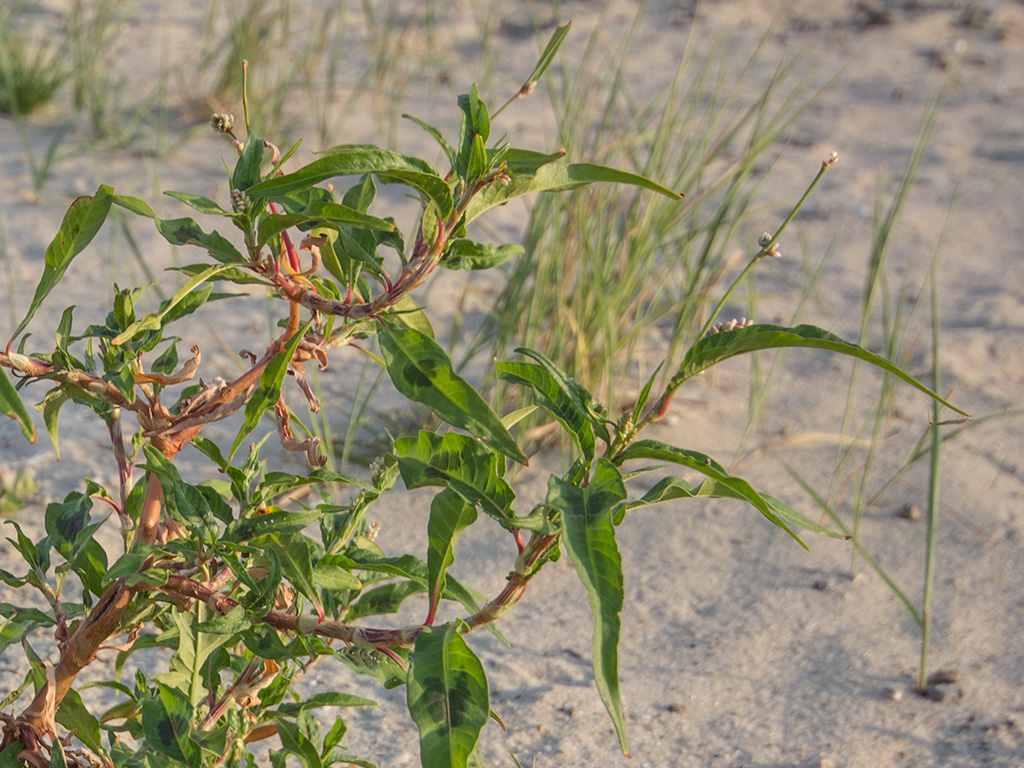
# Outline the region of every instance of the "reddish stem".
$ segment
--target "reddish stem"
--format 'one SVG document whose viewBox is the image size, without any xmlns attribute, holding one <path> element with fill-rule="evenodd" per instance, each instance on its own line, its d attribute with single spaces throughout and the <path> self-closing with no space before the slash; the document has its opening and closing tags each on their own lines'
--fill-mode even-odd
<svg viewBox="0 0 1024 768">
<path fill-rule="evenodd" d="M 301 268 L 299 258 L 297 252 L 292 243 L 287 231 L 282 231 L 281 236 L 287 252 L 290 266 L 295 273 L 301 272 Z M 284 214 L 283 210 L 276 202 L 270 202 L 269 206 L 272 212 L 276 214 Z"/>
</svg>

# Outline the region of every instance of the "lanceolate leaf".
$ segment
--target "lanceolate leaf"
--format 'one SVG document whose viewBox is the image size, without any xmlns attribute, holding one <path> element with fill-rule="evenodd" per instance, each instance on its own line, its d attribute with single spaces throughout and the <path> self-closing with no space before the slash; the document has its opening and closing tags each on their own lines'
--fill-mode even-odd
<svg viewBox="0 0 1024 768">
<path fill-rule="evenodd" d="M 596 182 L 624 184 L 641 187 L 674 199 L 683 199 L 681 195 L 639 175 L 589 163 L 569 163 L 563 159 L 548 163 L 538 168 L 534 174 L 513 176 L 508 185 L 490 184 L 474 197 L 466 212 L 466 222 L 470 221 L 488 209 L 519 196 L 546 191 L 565 191 Z"/>
<path fill-rule="evenodd" d="M 444 179 L 426 163 L 391 151 L 371 146 L 356 145 L 333 148 L 327 154 L 293 173 L 268 179 L 252 186 L 246 192 L 252 197 L 279 197 L 311 186 L 336 176 L 374 174 L 382 181 L 403 183 L 415 188 L 436 204 L 442 216 L 449 216 L 454 206 L 451 191 Z"/>
<path fill-rule="evenodd" d="M 632 459 L 644 459 L 669 462 L 688 467 L 705 475 L 716 483 L 716 495 L 724 497 L 730 495 L 734 498 L 744 499 L 754 506 L 769 520 L 785 530 L 806 549 L 807 547 L 776 513 L 767 499 L 760 494 L 745 480 L 729 475 L 723 467 L 704 454 L 676 447 L 654 440 L 641 440 L 631 444 L 616 457 L 616 464 Z"/>
<path fill-rule="evenodd" d="M 626 489 L 618 469 L 607 460 L 599 459 L 594 477 L 584 489 L 553 475 L 549 480 L 547 504 L 559 510 L 562 516 L 563 540 L 576 571 L 587 591 L 594 619 L 593 648 L 593 665 L 596 685 L 615 727 L 623 753 L 629 756 L 618 676 L 618 647 L 621 623 L 620 616 L 624 600 L 623 575 L 612 516 L 613 509 L 626 497 Z"/>
<path fill-rule="evenodd" d="M 604 415 L 604 409 L 594 398 L 592 394 L 546 356 L 535 350 L 520 347 L 515 349 L 516 353 L 529 357 L 536 361 L 546 374 L 546 378 L 550 378 L 560 390 L 569 395 L 577 410 L 585 415 L 593 428 L 595 434 L 607 443 L 610 437 L 607 427 L 607 419 Z M 544 385 L 546 389 L 551 385 Z"/>
<path fill-rule="evenodd" d="M 402 476 L 407 488 L 416 488 L 426 486 L 444 486 L 452 490 L 468 503 L 479 508 L 499 522 L 506 523 L 513 520 L 512 504 L 515 496 L 510 486 L 498 474 L 498 456 L 474 439 L 455 433 L 448 433 L 442 436 L 422 430 L 417 438 L 403 438 L 395 442 L 395 451 Z"/>
<path fill-rule="evenodd" d="M 807 325 L 788 327 L 769 325 L 753 325 L 745 328 L 718 333 L 702 338 L 688 351 L 670 385 L 675 388 L 719 362 L 741 354 L 768 349 L 798 347 L 828 350 L 863 360 L 899 378 L 939 402 L 963 415 L 969 414 L 953 405 L 925 386 L 891 362 L 859 346 L 815 326 Z"/>
<path fill-rule="evenodd" d="M 34 425 L 23 402 L 1 366 L 0 369 L 0 412 L 12 419 L 18 420 L 23 434 L 28 441 L 34 443 L 37 439 Z"/>
<path fill-rule="evenodd" d="M 162 308 L 159 312 L 148 315 L 132 324 L 110 342 L 115 346 L 123 344 L 135 336 L 147 330 L 159 330 L 167 318 L 179 316 L 180 312 L 174 312 L 192 293 L 198 289 L 204 292 L 200 299 L 188 307 L 193 311 L 199 308 L 209 297 L 212 291 L 212 285 L 199 289 L 201 285 L 218 273 L 226 270 L 229 266 L 221 264 L 212 266 L 191 278 Z"/>
<path fill-rule="evenodd" d="M 245 408 L 245 421 L 237 434 L 229 452 L 228 461 L 230 461 L 234 453 L 245 438 L 256 426 L 265 410 L 275 404 L 280 397 L 281 389 L 288 367 L 301 340 L 312 321 L 310 320 L 292 336 L 285 345 L 285 349 L 279 353 L 268 363 L 261 376 L 260 383 Z"/>
<path fill-rule="evenodd" d="M 509 244 L 498 246 L 479 243 L 464 239 L 460 239 L 452 242 L 448 251 L 441 262 L 441 266 L 449 269 L 478 270 L 493 268 L 509 260 L 517 257 L 524 252 L 524 248 L 516 244 Z"/>
<path fill-rule="evenodd" d="M 436 342 L 417 330 L 405 327 L 393 321 L 384 320 L 381 324 L 382 332 L 378 337 L 389 375 L 398 390 L 408 398 L 426 405 L 440 418 L 453 426 L 463 429 L 484 440 L 494 449 L 523 464 L 527 463 L 525 456 L 494 412 L 474 389 L 454 372 L 450 359 Z"/>
<path fill-rule="evenodd" d="M 571 435 L 582 456 L 584 464 L 589 467 L 594 458 L 596 445 L 593 427 L 584 409 L 580 407 L 577 396 L 547 369 L 538 364 L 528 363 L 509 363 L 497 362 L 499 378 L 511 382 L 528 386 L 534 390 L 536 401 L 558 421 Z"/>
<path fill-rule="evenodd" d="M 454 549 L 456 541 L 464 529 L 475 522 L 477 515 L 476 509 L 451 489 L 445 489 L 435 496 L 431 503 L 429 520 L 427 528 L 428 542 L 427 566 L 428 570 L 429 592 L 432 605 L 436 604 L 444 590 L 447 570 L 454 561 Z"/>
<path fill-rule="evenodd" d="M 460 635 L 456 623 L 434 628 L 426 628 L 419 634 L 412 654 L 407 683 L 407 700 L 410 713 L 420 732 L 421 758 L 423 768 L 465 768 L 483 727 L 488 721 L 490 708 L 489 689 L 483 666 Z"/>
<path fill-rule="evenodd" d="M 706 478 L 700 483 L 695 485 L 677 477 L 666 477 L 661 480 L 639 499 L 620 504 L 615 511 L 614 517 L 617 525 L 621 522 L 626 512 L 677 499 L 700 498 L 729 498 L 747 500 L 744 496 L 736 490 L 711 478 Z M 814 533 L 837 539 L 845 540 L 847 536 L 835 532 L 811 520 L 773 497 L 762 494 L 769 507 L 781 518 L 789 523 Z"/>
<path fill-rule="evenodd" d="M 94 238 L 105 220 L 114 197 L 112 187 L 101 185 L 93 197 L 79 197 L 70 206 L 64 217 L 59 231 L 47 247 L 44 258 L 44 270 L 36 289 L 27 314 L 11 336 L 12 340 L 20 335 L 32 318 L 45 298 L 62 278 L 71 262 Z"/>
<path fill-rule="evenodd" d="M 202 764 L 201 748 L 190 739 L 192 707 L 184 694 L 172 688 L 158 683 L 158 692 L 154 697 L 145 701 L 142 707 L 142 724 L 147 746 L 155 751 L 191 768 L 199 768 Z"/>
<path fill-rule="evenodd" d="M 223 263 L 239 264 L 247 261 L 240 252 L 226 239 L 216 231 L 209 233 L 204 232 L 195 221 L 189 218 L 170 219 L 166 220 L 159 218 L 145 202 L 137 198 L 118 195 L 113 197 L 114 203 L 138 215 L 145 216 L 154 220 L 157 229 L 168 242 L 174 245 L 195 245 L 206 249 L 213 258 Z"/>
</svg>

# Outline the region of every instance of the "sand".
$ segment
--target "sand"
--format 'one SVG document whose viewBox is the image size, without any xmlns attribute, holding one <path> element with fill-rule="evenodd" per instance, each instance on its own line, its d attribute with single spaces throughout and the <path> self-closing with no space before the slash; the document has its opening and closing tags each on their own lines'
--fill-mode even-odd
<svg viewBox="0 0 1024 768">
<path fill-rule="evenodd" d="M 772 230 L 831 150 L 841 158 L 782 242 L 783 259 L 767 264 L 759 285 L 763 321 L 789 321 L 807 271 L 837 239 L 807 318 L 852 339 L 857 335 L 877 199 L 890 200 L 909 158 L 926 108 L 953 67 L 951 84 L 892 241 L 890 259 L 893 302 L 904 284 L 919 292 L 933 253 L 939 253 L 943 389 L 981 422 L 944 444 L 930 668 L 959 673 L 937 702 L 912 692 L 921 632 L 881 579 L 845 543 L 806 535 L 808 552 L 743 505 L 721 502 L 671 503 L 629 516 L 618 531 L 626 582 L 620 667 L 632 759 L 623 758 L 591 678 L 589 605 L 566 557 L 546 569 L 501 626 L 511 649 L 482 631 L 469 640 L 488 670 L 493 704 L 509 731 L 488 724 L 482 741 L 488 766 L 512 766 L 511 751 L 524 766 L 691 766 L 844 768 L 1024 765 L 1024 509 L 1022 387 L 1024 375 L 1024 215 L 1024 4 L 932 1 L 723 2 L 651 2 L 629 68 L 637 94 L 652 94 L 672 75 L 685 47 L 725 38 L 742 62 L 768 28 L 767 54 L 740 98 L 753 102 L 778 62 L 816 54 L 809 87 L 831 84 L 769 154 L 775 160 L 753 229 Z M 193 73 L 202 65 L 203 3 L 135 3 L 110 65 L 117 98 L 128 104 L 163 81 L 171 108 L 141 122 L 142 138 L 134 142 L 94 141 L 80 124 L 67 137 L 43 189 L 35 194 L 22 140 L 12 120 L 0 117 L 0 236 L 3 321 L 13 327 L 26 308 L 46 247 L 70 198 L 106 183 L 155 203 L 164 215 L 184 215 L 159 189 L 181 189 L 224 198 L 223 143 L 196 128 L 208 107 L 182 97 L 200 89 Z M 852 365 L 832 356 L 791 352 L 781 361 L 758 427 L 746 436 L 751 367 L 732 363 L 687 389 L 649 436 L 709 452 L 761 488 L 816 518 L 820 512 L 784 471 L 790 464 L 820 490 L 847 521 L 865 450 L 835 468 Z M 397 109 L 452 127 L 451 97 L 485 66 L 503 93 L 514 91 L 538 53 L 527 8 L 547 25 L 555 18 L 544 3 L 487 6 L 459 1 L 437 9 L 433 27 L 421 8 L 399 3 L 390 31 L 423 70 L 409 72 Z M 73 489 L 83 474 L 112 482 L 104 433 L 69 409 L 62 419 L 62 459 L 56 466 L 44 433 L 36 446 L 25 445 L 15 424 L 0 424 L 0 468 L 32 470 L 43 486 L 38 497 L 13 518 L 40 536 L 42 502 Z M 928 477 L 924 465 L 914 467 L 863 512 L 862 543 L 917 603 L 921 598 L 926 523 L 899 515 L 904 506 L 926 507 Z M 330 686 L 380 699 L 382 707 L 348 716 L 348 748 L 384 766 L 415 765 L 419 747 L 400 692 L 383 692 L 324 662 L 303 681 L 308 691 Z M 120 235 L 101 235 L 31 325 L 44 351 L 61 307 L 74 302 L 78 325 L 103 317 L 111 285 L 148 281 Z M 890 479 L 927 425 L 930 410 L 924 397 L 902 388 L 867 486 L 869 499 Z M 454 573 L 484 593 L 496 594 L 514 554 L 493 526 L 479 525 L 461 542 Z M 560 14 L 575 21 L 566 57 L 580 56 L 595 25 L 604 19 L 603 44 L 611 47 L 634 16 L 632 2 L 562 2 Z M 380 506 L 381 540 L 395 551 L 421 551 L 428 495 Z M 215 312 L 211 321 L 228 345 L 207 344 L 209 371 L 231 373 L 233 340 L 268 332 L 260 300 L 251 313 Z M 377 141 L 391 103 L 378 93 L 353 100 L 333 127 L 335 141 Z M 550 115 L 538 95 L 512 113 L 510 129 L 526 146 L 553 149 Z M 922 377 L 930 364 L 927 291 L 920 295 L 904 362 Z M 350 61 L 335 107 L 364 67 L 367 30 L 358 8 L 345 11 Z M 67 117 L 64 100 L 30 119 L 26 138 L 38 158 Z M 538 499 L 560 457 L 545 453 L 521 477 L 520 499 Z M 133 230 L 154 275 L 173 262 L 167 248 L 140 221 Z M 881 380 L 866 372 L 849 433 L 862 435 Z M 0 657 L 0 695 L 24 674 L 19 647 Z M 402 150 L 434 156 L 428 139 L 404 123 L 395 135 Z M 53 0 L 33 6 L 39 25 L 57 24 L 67 4 Z M 511 208 L 499 226 L 514 236 L 523 208 Z M 481 62 L 480 29 L 491 30 L 489 58 Z M 437 290 L 441 306 L 459 287 L 446 281 Z M 156 119 L 165 121 L 162 145 L 152 139 Z M 0 601 L 22 601 L 3 587 Z M 877 326 L 870 341 L 881 352 Z M 450 50 L 432 57 L 431 44 Z"/>
</svg>

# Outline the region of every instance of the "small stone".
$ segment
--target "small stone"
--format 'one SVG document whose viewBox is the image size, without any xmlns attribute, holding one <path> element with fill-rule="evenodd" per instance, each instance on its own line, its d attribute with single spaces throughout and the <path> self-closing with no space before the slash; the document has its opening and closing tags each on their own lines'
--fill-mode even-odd
<svg viewBox="0 0 1024 768">
<path fill-rule="evenodd" d="M 812 581 L 811 586 L 814 589 L 820 591 L 827 591 L 829 588 L 829 583 L 827 579 L 823 578 L 819 578 Z"/>
<path fill-rule="evenodd" d="M 910 521 L 915 521 L 921 518 L 921 510 L 915 505 L 909 502 L 907 502 L 898 509 L 896 514 L 899 518 Z"/>
<path fill-rule="evenodd" d="M 843 762 L 837 755 L 829 755 L 822 758 L 819 763 L 819 768 L 843 768 Z"/>
<path fill-rule="evenodd" d="M 903 687 L 896 685 L 886 687 L 885 692 L 885 698 L 890 701 L 897 702 L 903 700 L 905 693 Z"/>
</svg>

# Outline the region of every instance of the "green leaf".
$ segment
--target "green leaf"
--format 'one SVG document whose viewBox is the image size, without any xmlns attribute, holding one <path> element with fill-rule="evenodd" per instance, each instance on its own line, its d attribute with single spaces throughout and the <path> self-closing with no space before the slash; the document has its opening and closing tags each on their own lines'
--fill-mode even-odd
<svg viewBox="0 0 1024 768">
<path fill-rule="evenodd" d="M 436 204 L 443 217 L 449 216 L 454 207 L 451 190 L 443 178 L 425 162 L 391 151 L 368 145 L 344 145 L 327 150 L 326 155 L 290 174 L 270 178 L 246 190 L 251 197 L 279 197 L 295 191 L 302 190 L 333 177 L 351 175 L 374 174 L 383 182 L 401 183 L 415 188 Z"/>
<path fill-rule="evenodd" d="M 59 447 L 59 429 L 58 418 L 61 407 L 71 398 L 62 389 L 53 391 L 46 396 L 42 404 L 43 416 L 45 426 L 55 450 L 55 454 L 58 460 L 60 456 Z"/>
<path fill-rule="evenodd" d="M 432 607 L 436 604 L 444 590 L 447 570 L 454 561 L 454 549 L 456 541 L 464 529 L 475 522 L 477 515 L 476 509 L 451 488 L 447 488 L 436 495 L 432 501 L 427 529 L 428 541 L 428 551 L 427 560 L 429 591 Z"/>
<path fill-rule="evenodd" d="M 332 590 L 360 590 L 363 583 L 348 570 L 339 566 L 319 564 L 313 568 L 313 580 L 321 587 Z"/>
<path fill-rule="evenodd" d="M 558 26 L 552 35 L 534 69 L 526 81 L 526 85 L 537 82 L 553 61 L 555 55 L 567 36 L 571 26 L 571 22 L 561 26 Z"/>
<path fill-rule="evenodd" d="M 516 353 L 532 358 L 545 370 L 548 378 L 552 379 L 559 389 L 569 395 L 575 407 L 580 413 L 584 414 L 591 425 L 595 434 L 606 442 L 611 441 L 607 426 L 608 422 L 603 406 L 598 402 L 588 390 L 576 381 L 552 361 L 540 352 L 527 348 L 520 347 L 515 349 Z M 546 392 L 550 387 L 550 383 L 543 381 L 543 388 Z M 541 392 L 535 385 L 535 391 Z M 567 424 L 573 424 L 570 420 Z"/>
<path fill-rule="evenodd" d="M 685 355 L 678 371 L 670 383 L 670 388 L 675 389 L 683 383 L 718 363 L 735 356 L 761 350 L 796 347 L 828 350 L 863 360 L 897 377 L 940 403 L 965 416 L 970 415 L 944 399 L 891 362 L 859 346 L 815 326 L 803 325 L 790 328 L 770 325 L 754 325 L 707 336 L 695 343 Z"/>
<path fill-rule="evenodd" d="M 142 711 L 142 726 L 148 748 L 159 752 L 192 768 L 200 768 L 203 764 L 201 748 L 190 739 L 192 707 L 187 697 L 179 691 L 158 682 L 157 694 L 143 702 Z"/>
<path fill-rule="evenodd" d="M 44 258 L 44 270 L 36 289 L 27 314 L 11 336 L 12 340 L 18 337 L 30 321 L 45 298 L 62 278 L 71 262 L 92 241 L 108 215 L 114 197 L 112 187 L 100 186 L 94 196 L 79 197 L 73 202 L 64 216 L 60 229 L 48 246 Z"/>
<path fill-rule="evenodd" d="M 588 163 L 570 163 L 563 159 L 548 163 L 538 168 L 535 173 L 527 175 L 513 175 L 508 185 L 493 183 L 488 185 L 475 196 L 467 208 L 465 218 L 467 223 L 492 207 L 503 204 L 516 197 L 539 192 L 564 191 L 599 182 L 632 185 L 647 189 L 678 201 L 682 196 L 644 177 L 631 173 Z"/>
<path fill-rule="evenodd" d="M 424 130 L 435 139 L 445 153 L 451 166 L 454 167 L 456 162 L 456 154 L 454 149 L 444 136 L 440 130 L 416 117 L 403 112 L 402 117 L 409 120 L 417 125 Z"/>
<path fill-rule="evenodd" d="M 326 556 L 320 560 L 320 564 L 336 565 L 351 570 L 358 569 L 389 574 L 411 580 L 422 590 L 426 591 L 428 580 L 428 571 L 426 563 L 412 555 L 404 555 L 397 557 L 385 557 L 371 552 L 350 547 L 347 555 L 336 554 Z M 455 579 L 449 576 L 446 581 L 443 597 L 456 601 L 472 614 L 481 608 L 481 600 Z M 504 642 L 492 623 L 487 626 Z"/>
<path fill-rule="evenodd" d="M 277 661 L 289 660 L 294 658 L 294 654 L 285 646 L 276 630 L 269 626 L 261 624 L 256 624 L 239 634 L 246 648 L 261 658 Z"/>
<path fill-rule="evenodd" d="M 477 441 L 457 433 L 447 433 L 442 436 L 422 430 L 416 438 L 403 438 L 395 442 L 394 448 L 401 474 L 408 489 L 429 486 L 442 486 L 451 489 L 469 504 L 478 507 L 497 521 L 506 525 L 515 519 L 512 507 L 515 495 L 508 483 L 499 476 L 499 457 Z"/>
<path fill-rule="evenodd" d="M 296 533 L 288 536 L 281 536 L 278 541 L 280 548 L 282 571 L 285 577 L 297 591 L 312 602 L 322 620 L 324 614 L 314 582 L 314 577 L 311 554 L 309 548 L 309 543 L 303 535 Z"/>
<path fill-rule="evenodd" d="M 259 385 L 251 397 L 245 408 L 245 419 L 229 451 L 228 462 L 232 457 L 242 442 L 255 428 L 265 410 L 275 405 L 280 397 L 284 379 L 291 361 L 299 344 L 313 321 L 311 319 L 290 338 L 281 352 L 277 353 L 267 365 L 261 376 Z"/>
<path fill-rule="evenodd" d="M 223 541 L 239 544 L 246 544 L 259 537 L 280 534 L 294 533 L 302 530 L 317 520 L 321 514 L 316 510 L 300 510 L 296 511 L 282 510 L 276 510 L 267 513 L 254 515 L 246 518 L 236 519 L 229 523 L 222 538 Z"/>
<path fill-rule="evenodd" d="M 21 430 L 26 439 L 31 443 L 35 443 L 37 439 L 34 425 L 26 408 L 15 388 L 10 381 L 5 371 L 0 366 L 0 412 L 10 418 L 20 422 Z"/>
<path fill-rule="evenodd" d="M 470 93 L 458 96 L 458 104 L 464 115 L 460 133 L 460 146 L 455 165 L 455 172 L 458 177 L 470 183 L 484 176 L 488 170 L 485 143 L 490 133 L 490 118 L 485 104 L 479 97 L 477 86 L 473 84 Z"/>
<path fill-rule="evenodd" d="M 554 475 L 549 479 L 547 503 L 562 513 L 563 540 L 577 573 L 586 589 L 594 619 L 593 648 L 593 666 L 596 686 L 615 727 L 623 754 L 629 756 L 618 678 L 618 649 L 624 593 L 621 559 L 616 542 L 612 511 L 626 496 L 626 489 L 618 469 L 606 459 L 599 459 L 593 479 L 586 487 L 580 488 Z"/>
<path fill-rule="evenodd" d="M 377 706 L 378 702 L 351 694 L 339 692 L 324 692 L 315 694 L 299 702 L 281 704 L 276 711 L 289 717 L 295 717 L 301 712 L 311 709 L 323 707 L 354 707 Z"/>
<path fill-rule="evenodd" d="M 237 162 L 231 178 L 232 188 L 245 192 L 260 181 L 262 161 L 265 148 L 264 139 L 249 133 Z"/>
<path fill-rule="evenodd" d="M 365 174 L 350 188 L 345 193 L 342 200 L 342 204 L 350 208 L 365 214 L 369 209 L 375 200 L 377 192 L 375 183 L 371 174 Z"/>
<path fill-rule="evenodd" d="M 622 503 L 616 508 L 614 516 L 616 524 L 620 524 L 626 512 L 673 500 L 695 498 L 729 498 L 741 500 L 747 500 L 745 496 L 737 490 L 709 477 L 697 485 L 676 477 L 666 477 L 657 482 L 652 488 L 639 499 Z M 774 513 L 787 522 L 793 525 L 823 536 L 843 540 L 848 539 L 845 535 L 833 531 L 813 521 L 786 505 L 781 501 L 765 494 L 760 494 Z"/>
<path fill-rule="evenodd" d="M 521 255 L 525 251 L 521 245 L 509 244 L 498 246 L 480 243 L 464 239 L 459 239 L 451 242 L 448 250 L 440 263 L 445 268 L 456 270 L 479 270 L 492 268 Z"/>
<path fill-rule="evenodd" d="M 399 232 L 397 225 L 392 221 L 369 215 L 362 211 L 344 204 L 318 202 L 311 205 L 309 211 L 311 217 L 337 225 L 345 225 L 360 229 L 385 232 Z"/>
<path fill-rule="evenodd" d="M 50 768 L 68 768 L 66 757 L 63 745 L 59 741 L 51 747 L 51 751 Z"/>
<path fill-rule="evenodd" d="M 204 232 L 195 221 L 189 218 L 170 219 L 166 220 L 159 218 L 145 202 L 137 198 L 119 195 L 112 197 L 114 203 L 136 214 L 152 219 L 161 235 L 172 245 L 195 245 L 206 249 L 213 258 L 220 262 L 233 264 L 246 263 L 247 259 L 226 239 L 215 231 L 208 233 Z"/>
<path fill-rule="evenodd" d="M 159 330 L 166 324 L 183 315 L 180 311 L 175 312 L 190 295 L 199 297 L 188 305 L 189 311 L 194 311 L 207 301 L 213 289 L 212 285 L 205 286 L 196 294 L 192 294 L 201 285 L 215 275 L 228 269 L 227 265 L 213 265 L 192 278 L 166 302 L 162 306 L 159 312 L 150 314 L 128 326 L 124 331 L 111 340 L 111 344 L 115 346 L 121 345 L 143 332 L 149 330 Z"/>
<path fill-rule="evenodd" d="M 208 621 L 216 615 L 204 603 L 197 603 L 196 611 L 199 615 L 177 611 L 172 612 L 172 617 L 179 631 L 178 644 L 171 661 L 170 668 L 184 671 L 188 677 L 188 691 L 181 694 L 194 706 L 202 700 L 206 692 L 202 676 L 204 666 L 211 655 L 219 648 L 233 639 L 231 634 L 212 633 L 199 630 L 198 626 L 203 622 Z"/>
<path fill-rule="evenodd" d="M 722 497 L 729 496 L 747 501 L 760 511 L 767 519 L 787 532 L 803 547 L 808 548 L 776 513 L 769 502 L 745 480 L 729 475 L 723 467 L 704 454 L 676 447 L 654 440 L 640 440 L 631 444 L 616 457 L 615 463 L 620 464 L 624 461 L 634 459 L 644 459 L 669 462 L 694 469 L 710 478 L 716 483 L 714 487 L 715 495 Z"/>
<path fill-rule="evenodd" d="M 385 332 L 377 335 L 389 375 L 399 392 L 410 399 L 426 405 L 440 418 L 453 426 L 463 429 L 484 440 L 494 449 L 522 464 L 527 464 L 526 457 L 484 399 L 465 381 L 455 374 L 450 359 L 439 345 L 421 332 L 384 320 L 381 325 Z"/>
<path fill-rule="evenodd" d="M 498 362 L 497 367 L 499 378 L 505 381 L 528 386 L 533 389 L 535 400 L 563 426 L 572 437 L 582 457 L 585 466 L 590 467 L 595 455 L 596 445 L 593 426 L 588 414 L 573 391 L 566 386 L 564 379 L 557 378 L 547 369 L 537 364 L 530 363 Z"/>
<path fill-rule="evenodd" d="M 162 486 L 168 511 L 173 517 L 182 523 L 207 546 L 215 545 L 222 537 L 222 530 L 211 504 L 211 498 L 206 496 L 200 488 L 186 483 L 181 477 L 173 463 L 165 458 L 152 444 L 146 444 L 143 448 L 146 458 L 148 470 L 156 475 Z M 216 502 L 224 503 L 217 497 Z"/>
<path fill-rule="evenodd" d="M 190 193 L 171 191 L 165 191 L 164 194 L 180 201 L 197 211 L 204 214 L 231 217 L 240 216 L 224 209 L 216 202 L 203 196 Z"/>
<path fill-rule="evenodd" d="M 281 718 L 276 719 L 277 732 L 286 753 L 295 756 L 304 768 L 322 768 L 323 764 L 316 747 L 300 730 L 295 724 Z"/>
<path fill-rule="evenodd" d="M 418 331 L 431 339 L 436 339 L 435 332 L 425 311 L 410 295 L 406 294 L 396 303 L 388 314 L 389 318 L 407 327 Z"/>
<path fill-rule="evenodd" d="M 90 525 L 90 514 L 93 504 L 93 499 L 79 492 L 72 492 L 67 495 L 63 502 L 52 502 L 47 505 L 45 513 L 45 527 L 52 545 L 67 561 L 71 560 L 83 533 L 89 536 L 98 528 L 98 524 Z"/>
<path fill-rule="evenodd" d="M 358 674 L 374 678 L 386 689 L 390 690 L 404 684 L 406 679 L 406 672 L 401 666 L 388 656 L 380 651 L 356 646 L 334 649 L 334 654 L 336 658 Z"/>
<path fill-rule="evenodd" d="M 407 682 L 407 702 L 410 713 L 420 732 L 421 760 L 424 768 L 464 768 L 489 717 L 490 704 L 488 684 L 483 666 L 462 638 L 455 623 L 434 628 L 424 628 L 417 638 L 411 659 Z"/>
<path fill-rule="evenodd" d="M 397 612 L 406 598 L 428 591 L 423 585 L 412 581 L 401 581 L 389 583 L 372 589 L 364 589 L 357 602 L 349 606 L 348 610 L 345 615 L 345 621 L 350 622 L 363 617 Z"/>
<path fill-rule="evenodd" d="M 249 594 L 244 600 L 246 610 L 254 616 L 261 617 L 265 615 L 274 608 L 280 593 L 280 588 L 284 575 L 280 551 L 275 542 L 272 546 L 264 547 L 264 558 L 266 562 L 267 572 L 265 576 L 257 581 L 248 571 L 243 572 L 251 584 L 243 580 L 249 590 Z M 233 573 L 242 570 L 241 564 L 233 560 L 228 562 Z"/>
<path fill-rule="evenodd" d="M 105 751 L 102 746 L 99 721 L 88 710 L 84 704 L 78 691 L 70 689 L 61 702 L 56 712 L 55 721 L 74 733 L 75 736 L 94 752 L 102 755 Z"/>
</svg>

